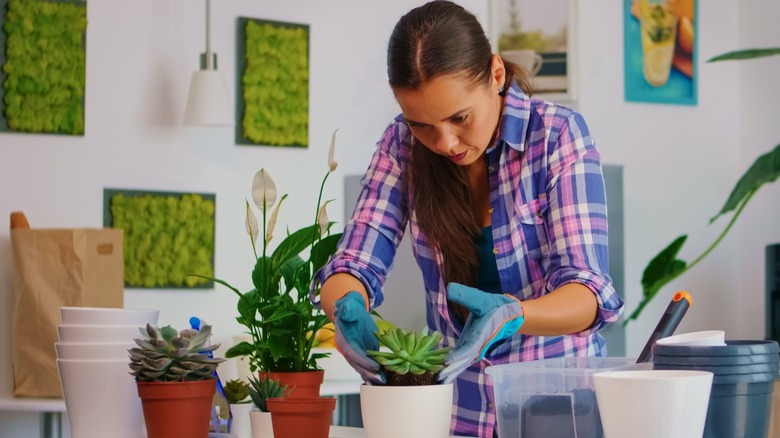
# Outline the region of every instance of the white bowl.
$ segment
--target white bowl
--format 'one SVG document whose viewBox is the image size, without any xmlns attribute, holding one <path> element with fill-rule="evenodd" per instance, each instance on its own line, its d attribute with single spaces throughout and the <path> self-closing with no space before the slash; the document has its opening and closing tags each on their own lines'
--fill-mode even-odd
<svg viewBox="0 0 780 438">
<path fill-rule="evenodd" d="M 667 346 L 673 345 L 676 346 L 725 346 L 725 332 L 722 330 L 710 330 L 708 331 L 702 331 L 686 333 L 662 338 L 657 340 L 655 344 Z"/>
<path fill-rule="evenodd" d="M 60 343 L 132 343 L 134 339 L 143 337 L 139 326 L 133 325 L 63 325 L 57 326 Z"/>
<path fill-rule="evenodd" d="M 120 360 L 76 360 L 56 359 L 72 436 L 83 438 L 137 438 L 144 433 L 143 417 L 141 403 L 134 378 L 129 373 L 128 359 Z"/>
<path fill-rule="evenodd" d="M 81 360 L 121 360 L 129 358 L 128 350 L 136 346 L 135 342 L 107 343 L 64 343 L 56 342 L 55 347 L 58 359 Z"/>
<path fill-rule="evenodd" d="M 659 369 L 634 371 L 609 371 L 592 374 L 600 416 L 606 438 L 622 437 L 643 438 L 680 438 L 701 437 L 704 431 L 714 373 L 702 371 L 682 370 L 663 371 Z"/>
<path fill-rule="evenodd" d="M 160 310 L 150 309 L 101 308 L 93 307 L 60 307 L 60 313 L 62 324 L 73 325 L 135 325 L 142 326 L 148 323 L 157 324 Z"/>
</svg>

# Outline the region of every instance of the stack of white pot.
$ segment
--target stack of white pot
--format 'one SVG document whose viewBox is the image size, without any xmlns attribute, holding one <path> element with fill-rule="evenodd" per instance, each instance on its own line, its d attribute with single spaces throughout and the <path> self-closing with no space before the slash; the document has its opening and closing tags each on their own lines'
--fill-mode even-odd
<svg viewBox="0 0 780 438">
<path fill-rule="evenodd" d="M 148 323 L 157 324 L 159 310 L 142 310 L 111 308 L 61 307 L 60 312 L 62 324 L 58 326 L 59 342 L 55 343 L 58 369 L 72 436 L 76 438 L 138 438 L 145 433 L 141 403 L 134 379 L 130 374 L 128 349 L 135 346 L 134 338 L 142 338 L 140 328 Z"/>
</svg>

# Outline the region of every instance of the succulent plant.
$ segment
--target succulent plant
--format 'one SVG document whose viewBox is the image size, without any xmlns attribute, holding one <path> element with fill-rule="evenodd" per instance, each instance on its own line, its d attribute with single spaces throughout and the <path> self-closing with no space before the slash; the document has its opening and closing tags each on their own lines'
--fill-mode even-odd
<svg viewBox="0 0 780 438">
<path fill-rule="evenodd" d="M 393 327 L 388 329 L 381 333 L 374 333 L 381 345 L 386 347 L 391 351 L 368 351 L 367 354 L 381 365 L 387 373 L 387 379 L 388 385 L 419 385 L 434 384 L 436 380 L 436 375 L 444 366 L 445 359 L 452 347 L 437 348 L 442 339 L 442 335 L 438 331 L 428 335 L 427 327 L 420 332 Z"/>
<path fill-rule="evenodd" d="M 229 403 L 234 404 L 239 403 L 243 401 L 249 397 L 249 384 L 242 380 L 238 379 L 227 380 L 224 387 L 227 399 Z"/>
<path fill-rule="evenodd" d="M 131 375 L 135 376 L 138 382 L 170 382 L 204 380 L 214 378 L 214 372 L 219 364 L 226 360 L 221 358 L 213 358 L 211 353 L 218 348 L 219 344 L 208 346 L 206 344 L 211 334 L 211 326 L 206 324 L 202 325 L 199 331 L 192 329 L 186 329 L 179 332 L 170 326 L 160 328 L 148 323 L 145 328 L 141 328 L 144 339 L 134 339 L 138 346 L 129 350 Z"/>
<path fill-rule="evenodd" d="M 266 401 L 270 398 L 278 398 L 287 396 L 286 392 L 289 387 L 285 384 L 280 383 L 277 379 L 273 379 L 267 376 L 262 377 L 259 379 L 252 376 L 248 378 L 249 382 L 248 389 L 249 395 L 257 409 L 263 412 L 268 412 Z"/>
</svg>

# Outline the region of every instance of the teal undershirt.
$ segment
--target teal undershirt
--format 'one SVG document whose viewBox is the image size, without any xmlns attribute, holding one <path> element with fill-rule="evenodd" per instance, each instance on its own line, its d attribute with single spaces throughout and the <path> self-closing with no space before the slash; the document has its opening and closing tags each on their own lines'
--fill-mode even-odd
<svg viewBox="0 0 780 438">
<path fill-rule="evenodd" d="M 501 287 L 495 256 L 493 252 L 493 248 L 492 226 L 489 225 L 481 229 L 482 236 L 477 241 L 479 260 L 479 269 L 477 279 L 477 288 L 484 291 L 492 293 L 503 293 Z"/>
</svg>

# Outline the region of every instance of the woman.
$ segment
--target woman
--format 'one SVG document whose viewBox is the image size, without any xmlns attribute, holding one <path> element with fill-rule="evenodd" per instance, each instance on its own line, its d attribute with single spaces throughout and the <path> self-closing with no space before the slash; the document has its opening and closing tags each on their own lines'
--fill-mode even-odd
<svg viewBox="0 0 780 438">
<path fill-rule="evenodd" d="M 439 379 L 455 382 L 455 408 L 452 433 L 492 438 L 495 424 L 492 388 L 487 384 L 484 370 L 488 365 L 564 356 L 605 356 L 605 342 L 596 332 L 618 318 L 624 306 L 608 278 L 606 202 L 599 155 L 582 117 L 570 109 L 527 97 L 529 90 L 522 70 L 494 54 L 476 17 L 449 1 L 435 1 L 412 10 L 399 20 L 390 38 L 387 61 L 389 82 L 402 112 L 387 128 L 362 182 L 363 189 L 335 256 L 317 275 L 315 281 L 322 284 L 319 303 L 335 323 L 337 343 L 343 354 L 367 382 L 383 383 L 378 365 L 364 353 L 379 346 L 371 333 L 377 329 L 367 311 L 383 303 L 382 286 L 408 221 L 414 254 L 424 277 L 428 327 L 444 334 L 444 344 L 455 346 Z"/>
</svg>

